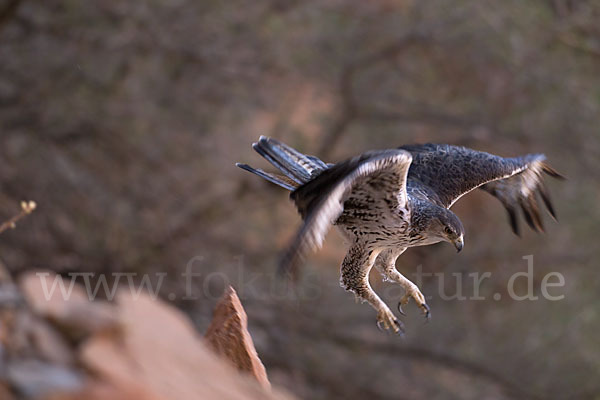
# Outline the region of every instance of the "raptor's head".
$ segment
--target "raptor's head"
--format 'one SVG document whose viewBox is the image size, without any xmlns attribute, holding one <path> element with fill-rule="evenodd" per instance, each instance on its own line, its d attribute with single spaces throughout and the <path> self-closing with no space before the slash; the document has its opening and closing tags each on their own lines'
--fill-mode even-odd
<svg viewBox="0 0 600 400">
<path fill-rule="evenodd" d="M 444 208 L 442 214 L 441 212 L 437 219 L 439 222 L 439 227 L 436 228 L 437 232 L 436 232 L 442 240 L 452 243 L 459 253 L 461 251 L 464 245 L 464 228 L 459 218 L 451 211 Z"/>
<path fill-rule="evenodd" d="M 427 202 L 420 204 L 419 211 L 413 217 L 413 222 L 419 227 L 421 232 L 425 233 L 426 243 L 433 243 L 441 241 L 446 241 L 453 244 L 458 251 L 462 250 L 464 243 L 464 228 L 459 218 L 451 211 L 443 207 Z"/>
</svg>

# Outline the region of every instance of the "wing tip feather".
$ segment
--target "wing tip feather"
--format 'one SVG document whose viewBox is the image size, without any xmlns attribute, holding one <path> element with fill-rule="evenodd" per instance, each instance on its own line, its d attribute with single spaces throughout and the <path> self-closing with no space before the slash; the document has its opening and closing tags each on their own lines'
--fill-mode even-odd
<svg viewBox="0 0 600 400">
<path fill-rule="evenodd" d="M 546 173 L 548 175 L 556 179 L 562 180 L 566 180 L 567 178 L 563 175 L 561 174 L 555 169 L 545 162 L 543 162 L 542 165 L 542 171 Z"/>
<path fill-rule="evenodd" d="M 511 228 L 514 234 L 520 237 L 521 236 L 520 231 L 518 220 L 515 208 L 509 205 L 506 205 L 505 207 L 507 211 Z"/>
</svg>

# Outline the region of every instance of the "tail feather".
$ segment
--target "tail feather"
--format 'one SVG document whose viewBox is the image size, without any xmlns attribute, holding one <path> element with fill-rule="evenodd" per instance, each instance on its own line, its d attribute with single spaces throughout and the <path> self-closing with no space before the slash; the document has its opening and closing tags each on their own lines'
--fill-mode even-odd
<svg viewBox="0 0 600 400">
<path fill-rule="evenodd" d="M 282 187 L 291 191 L 295 190 L 298 186 L 298 183 L 292 180 L 286 176 L 266 172 L 260 169 L 253 168 L 246 164 L 236 163 L 236 167 L 237 166 L 245 170 L 253 173 L 265 179 Z"/>
<path fill-rule="evenodd" d="M 312 165 L 315 170 L 320 169 L 319 172 L 323 172 L 321 171 L 329 168 L 329 167 L 333 165 L 334 164 L 326 164 L 321 160 L 318 158 L 314 156 L 308 155 L 305 156 L 312 162 Z"/>
<path fill-rule="evenodd" d="M 256 150 L 260 149 L 278 162 L 286 170 L 302 182 L 306 182 L 311 179 L 311 174 L 304 166 L 311 163 L 304 155 L 289 147 L 275 140 L 261 136 L 258 142 L 253 146 Z"/>
<path fill-rule="evenodd" d="M 279 141 L 261 136 L 259 143 L 266 147 L 270 148 L 274 152 L 280 155 L 282 160 L 287 161 L 290 168 L 298 171 L 298 177 L 304 180 L 305 182 L 313 178 L 328 167 L 320 160 L 313 156 L 305 155 Z"/>
<path fill-rule="evenodd" d="M 254 143 L 252 147 L 258 153 L 264 158 L 288 177 L 294 181 L 298 184 L 303 184 L 302 180 L 299 179 L 287 168 L 277 159 L 271 156 L 263 147 L 258 144 L 260 143 Z"/>
<path fill-rule="evenodd" d="M 303 154 L 292 148 L 276 140 L 261 136 L 258 142 L 253 144 L 253 149 L 279 170 L 284 175 L 269 173 L 262 170 L 253 168 L 245 164 L 235 164 L 239 167 L 255 174 L 269 181 L 292 191 L 303 184 L 313 179 L 323 171 L 329 168 L 329 166 L 316 157 Z"/>
</svg>

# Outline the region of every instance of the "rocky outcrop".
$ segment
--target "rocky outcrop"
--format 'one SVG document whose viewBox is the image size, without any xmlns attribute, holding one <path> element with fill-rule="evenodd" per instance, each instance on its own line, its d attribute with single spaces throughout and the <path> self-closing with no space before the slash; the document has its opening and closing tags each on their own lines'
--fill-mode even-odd
<svg viewBox="0 0 600 400">
<path fill-rule="evenodd" d="M 29 307 L 35 314 L 48 320 L 71 339 L 77 341 L 92 334 L 119 328 L 119 320 L 117 316 L 117 309 L 108 303 L 91 301 L 82 286 L 74 285 L 70 288 L 71 283 L 65 280 L 64 284 L 68 293 L 68 301 L 64 298 L 58 284 L 51 291 L 56 275 L 48 273 L 37 274 L 33 273 L 26 275 L 20 279 L 19 286 L 24 297 Z"/>
<path fill-rule="evenodd" d="M 75 286 L 68 300 L 59 295 L 47 296 L 39 276 L 32 274 L 23 277 L 17 286 L 9 280 L 0 280 L 0 398 L 9 400 L 22 398 L 50 400 L 101 399 L 179 400 L 198 399 L 229 399 L 233 400 L 272 399 L 292 399 L 277 389 L 270 390 L 264 367 L 259 359 L 247 329 L 247 317 L 233 288 L 229 290 L 215 311 L 215 318 L 205 339 L 200 336 L 186 316 L 180 311 L 161 301 L 144 294 L 136 295 L 127 290 L 118 291 L 113 302 L 93 302 L 88 300 L 82 288 Z M 53 274 L 46 277 L 52 282 Z"/>
<path fill-rule="evenodd" d="M 206 340 L 212 349 L 218 354 L 225 358 L 240 371 L 247 373 L 254 377 L 263 387 L 269 389 L 270 387 L 265 368 L 258 356 L 257 352 L 247 327 L 247 316 L 238 296 L 235 290 L 230 285 L 215 308 L 212 321 L 205 335 Z"/>
</svg>

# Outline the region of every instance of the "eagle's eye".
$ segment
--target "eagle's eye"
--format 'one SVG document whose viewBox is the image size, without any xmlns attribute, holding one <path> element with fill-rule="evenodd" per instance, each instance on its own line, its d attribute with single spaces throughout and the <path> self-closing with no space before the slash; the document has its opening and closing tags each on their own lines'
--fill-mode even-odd
<svg viewBox="0 0 600 400">
<path fill-rule="evenodd" d="M 450 235 L 451 234 L 453 233 L 452 229 L 450 227 L 446 226 L 444 230 L 446 234 Z"/>
</svg>

